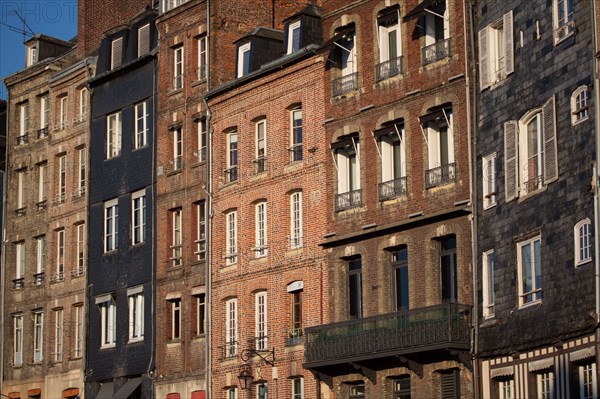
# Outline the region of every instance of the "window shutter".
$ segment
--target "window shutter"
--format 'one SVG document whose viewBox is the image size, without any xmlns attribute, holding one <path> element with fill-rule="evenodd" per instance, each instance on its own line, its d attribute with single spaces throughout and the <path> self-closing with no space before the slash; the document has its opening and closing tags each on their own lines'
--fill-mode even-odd
<svg viewBox="0 0 600 399">
<path fill-rule="evenodd" d="M 556 140 L 556 127 L 555 104 L 555 99 L 553 95 L 543 106 L 542 111 L 544 146 L 544 183 L 547 184 L 558 179 L 557 143 Z"/>
<path fill-rule="evenodd" d="M 459 391 L 460 393 L 459 384 L 459 370 L 453 370 L 449 373 L 441 373 L 441 399 L 455 399 L 459 398 Z"/>
<path fill-rule="evenodd" d="M 512 74 L 514 71 L 514 39 L 513 16 L 513 12 L 512 10 L 503 15 L 503 31 L 505 47 L 504 52 L 505 71 L 506 75 Z"/>
<path fill-rule="evenodd" d="M 122 62 L 122 48 L 123 38 L 119 38 L 112 41 L 111 56 L 111 70 L 120 66 Z"/>
<path fill-rule="evenodd" d="M 508 202 L 518 197 L 518 161 L 517 157 L 518 151 L 518 147 L 517 132 L 518 126 L 516 121 L 507 121 L 504 125 L 504 129 L 505 171 L 505 200 Z"/>
<path fill-rule="evenodd" d="M 148 53 L 150 49 L 150 28 L 149 24 L 148 24 L 141 27 L 138 32 L 138 57 L 139 57 Z"/>
<path fill-rule="evenodd" d="M 488 38 L 488 26 L 479 31 L 479 59 L 480 81 L 480 90 L 484 90 L 490 86 L 489 65 Z"/>
</svg>

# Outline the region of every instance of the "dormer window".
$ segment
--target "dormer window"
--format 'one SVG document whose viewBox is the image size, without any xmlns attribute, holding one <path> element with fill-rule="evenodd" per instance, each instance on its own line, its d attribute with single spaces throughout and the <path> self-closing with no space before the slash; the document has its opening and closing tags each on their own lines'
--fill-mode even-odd
<svg viewBox="0 0 600 399">
<path fill-rule="evenodd" d="M 38 54 L 37 47 L 36 45 L 32 45 L 27 47 L 26 60 L 26 67 L 28 67 L 36 63 L 38 58 Z"/>
<path fill-rule="evenodd" d="M 111 43 L 111 61 L 110 70 L 114 69 L 118 67 L 122 64 L 123 44 L 123 38 L 116 38 Z"/>
<path fill-rule="evenodd" d="M 290 24 L 288 29 L 287 48 L 287 54 L 290 54 L 299 50 L 300 48 L 301 26 L 301 21 L 297 21 Z"/>
<path fill-rule="evenodd" d="M 239 78 L 249 73 L 250 69 L 250 51 L 251 45 L 249 42 L 242 45 L 238 47 L 238 60 L 237 77 Z"/>
<path fill-rule="evenodd" d="M 150 25 L 146 24 L 138 29 L 138 58 L 150 52 Z"/>
</svg>

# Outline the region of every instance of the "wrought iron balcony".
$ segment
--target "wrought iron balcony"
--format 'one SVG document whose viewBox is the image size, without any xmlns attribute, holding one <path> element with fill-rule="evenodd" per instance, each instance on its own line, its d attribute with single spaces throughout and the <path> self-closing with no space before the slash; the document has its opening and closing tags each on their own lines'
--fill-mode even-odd
<svg viewBox="0 0 600 399">
<path fill-rule="evenodd" d="M 231 341 L 225 343 L 225 345 L 218 347 L 221 351 L 220 361 L 227 360 L 232 358 L 236 358 L 238 354 L 239 343 L 235 340 L 231 340 Z"/>
<path fill-rule="evenodd" d="M 228 183 L 233 182 L 238 180 L 238 170 L 237 165 L 228 168 L 224 170 L 225 178 L 225 182 Z"/>
<path fill-rule="evenodd" d="M 258 174 L 266 171 L 267 167 L 267 158 L 263 156 L 260 157 L 253 160 L 255 174 Z"/>
<path fill-rule="evenodd" d="M 19 217 L 25 216 L 27 212 L 27 208 L 26 207 L 22 207 L 20 208 L 19 208 L 14 211 L 16 216 Z"/>
<path fill-rule="evenodd" d="M 407 181 L 406 177 L 401 177 L 396 179 L 380 183 L 379 184 L 379 200 L 383 201 L 399 197 L 407 194 Z"/>
<path fill-rule="evenodd" d="M 445 58 L 450 57 L 451 53 L 451 42 L 449 37 L 448 39 L 442 40 L 422 48 L 422 54 L 423 66 Z"/>
<path fill-rule="evenodd" d="M 197 68 L 197 74 L 198 80 L 205 80 L 207 77 L 207 65 L 202 65 Z"/>
<path fill-rule="evenodd" d="M 457 169 L 456 163 L 449 163 L 449 164 L 427 170 L 426 169 L 425 176 L 425 186 L 427 189 L 446 184 L 452 182 L 456 181 Z"/>
<path fill-rule="evenodd" d="M 37 285 L 41 285 L 44 281 L 45 277 L 45 273 L 43 271 L 33 275 L 34 279 L 34 284 Z"/>
<path fill-rule="evenodd" d="M 47 138 L 49 135 L 49 130 L 47 126 L 38 130 L 37 131 L 37 137 L 38 139 Z"/>
<path fill-rule="evenodd" d="M 423 308 L 324 325 L 305 328 L 305 367 L 309 368 L 373 359 L 451 348 L 468 349 L 470 342 L 470 329 L 469 325 L 471 306 L 454 303 L 448 303 Z"/>
<path fill-rule="evenodd" d="M 338 212 L 359 207 L 362 206 L 362 189 L 350 191 L 343 193 L 337 194 L 335 197 L 335 211 Z"/>
<path fill-rule="evenodd" d="M 64 192 L 59 194 L 54 198 L 53 203 L 54 205 L 58 205 L 66 202 L 66 192 L 65 194 Z"/>
<path fill-rule="evenodd" d="M 42 210 L 47 208 L 47 200 L 45 199 L 42 200 L 36 203 L 37 209 L 38 210 Z"/>
<path fill-rule="evenodd" d="M 289 331 L 288 332 L 288 338 L 286 339 L 285 346 L 291 346 L 301 344 L 305 343 L 304 342 L 304 332 L 302 328 L 296 328 Z"/>
<path fill-rule="evenodd" d="M 17 278 L 12 280 L 13 286 L 12 284 L 13 289 L 18 290 L 20 290 L 24 288 L 24 280 L 25 280 L 22 276 L 21 278 Z"/>
<path fill-rule="evenodd" d="M 174 78 L 174 90 L 178 90 L 183 88 L 183 75 L 176 75 Z"/>
<path fill-rule="evenodd" d="M 394 76 L 399 75 L 403 73 L 403 55 L 383 62 L 376 65 L 376 79 L 378 82 Z"/>
<path fill-rule="evenodd" d="M 266 351 L 270 350 L 268 348 L 269 340 L 267 335 L 261 335 L 250 339 L 249 342 L 251 349 L 257 351 Z"/>
<path fill-rule="evenodd" d="M 574 21 L 570 21 L 565 23 L 561 26 L 555 29 L 554 32 L 555 41 L 557 42 L 560 41 L 568 36 L 574 32 L 575 32 L 575 26 Z"/>
<path fill-rule="evenodd" d="M 16 145 L 23 145 L 28 143 L 29 141 L 29 137 L 27 133 L 21 135 L 16 137 Z"/>
<path fill-rule="evenodd" d="M 356 71 L 355 73 L 351 73 L 343 76 L 332 81 L 333 93 L 332 93 L 334 97 L 358 90 L 358 74 Z"/>
<path fill-rule="evenodd" d="M 529 180 L 523 183 L 523 188 L 525 196 L 527 194 L 535 191 L 542 188 L 543 184 L 542 177 L 541 175 L 532 178 Z"/>
<path fill-rule="evenodd" d="M 288 148 L 288 152 L 290 153 L 290 162 L 292 162 L 299 161 L 303 159 L 302 154 L 302 143 L 300 143 L 292 146 Z"/>
<path fill-rule="evenodd" d="M 85 268 L 83 264 L 79 264 L 81 265 L 77 265 L 72 271 L 71 269 L 71 276 L 74 277 L 79 277 L 83 276 L 85 272 Z"/>
</svg>

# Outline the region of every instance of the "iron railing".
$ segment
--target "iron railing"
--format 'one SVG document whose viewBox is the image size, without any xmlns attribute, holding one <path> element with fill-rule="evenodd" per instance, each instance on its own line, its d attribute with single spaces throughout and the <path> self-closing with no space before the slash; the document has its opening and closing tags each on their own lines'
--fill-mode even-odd
<svg viewBox="0 0 600 399">
<path fill-rule="evenodd" d="M 239 344 L 238 341 L 232 340 L 230 341 L 225 343 L 225 345 L 219 347 L 221 353 L 220 360 L 225 360 L 237 357 L 239 348 Z"/>
<path fill-rule="evenodd" d="M 238 180 L 238 169 L 237 165 L 224 169 L 225 178 L 225 182 L 228 183 L 233 182 Z"/>
<path fill-rule="evenodd" d="M 336 194 L 335 199 L 335 211 L 338 212 L 359 207 L 362 206 L 362 189 L 349 191 L 344 193 Z"/>
<path fill-rule="evenodd" d="M 390 352 L 399 353 L 411 353 L 428 351 L 436 347 L 468 348 L 470 340 L 470 316 L 471 306 L 454 303 L 448 303 L 423 308 L 312 327 L 305 328 L 305 357 L 307 363 L 324 362 L 342 363 L 354 358 L 379 358 Z"/>
<path fill-rule="evenodd" d="M 21 278 L 17 278 L 12 280 L 13 286 L 12 284 L 13 289 L 18 290 L 23 289 L 24 287 L 24 280 L 25 280 L 22 276 Z"/>
<path fill-rule="evenodd" d="M 38 272 L 40 273 L 35 273 L 33 276 L 35 285 L 41 285 L 44 281 L 45 277 L 45 273 L 43 272 Z"/>
<path fill-rule="evenodd" d="M 379 200 L 383 201 L 399 197 L 407 193 L 407 177 L 401 177 L 396 179 L 380 183 L 379 184 Z"/>
<path fill-rule="evenodd" d="M 253 160 L 255 174 L 258 174 L 266 171 L 267 167 L 267 158 L 263 156 L 260 157 Z"/>
<path fill-rule="evenodd" d="M 422 53 L 423 65 L 426 65 L 450 56 L 451 54 L 451 42 L 449 37 L 448 39 L 437 41 L 437 42 L 422 48 Z"/>
<path fill-rule="evenodd" d="M 457 167 L 455 162 L 449 164 L 427 170 L 426 169 L 425 176 L 425 186 L 427 189 L 446 184 L 451 182 L 456 181 L 457 171 Z"/>
<path fill-rule="evenodd" d="M 403 73 L 403 55 L 395 58 L 385 61 L 376 65 L 376 79 L 378 82 L 386 79 Z"/>
<path fill-rule="evenodd" d="M 523 194 L 527 194 L 535 191 L 543 187 L 542 175 L 533 178 L 523 183 L 524 187 L 523 186 L 525 193 Z"/>
<path fill-rule="evenodd" d="M 16 137 L 16 145 L 23 145 L 28 143 L 29 141 L 29 137 L 27 133 L 21 135 Z"/>
<path fill-rule="evenodd" d="M 290 162 L 292 162 L 299 161 L 303 159 L 302 154 L 302 143 L 298 143 L 300 144 L 295 144 L 288 148 L 288 152 L 290 153 Z"/>
<path fill-rule="evenodd" d="M 174 84 L 173 86 L 175 90 L 182 89 L 183 87 L 183 75 L 176 75 L 174 78 Z"/>
<path fill-rule="evenodd" d="M 37 137 L 38 139 L 47 138 L 49 134 L 49 130 L 48 127 L 45 127 L 38 130 L 37 131 Z"/>
<path fill-rule="evenodd" d="M 207 78 L 207 65 L 202 65 L 197 68 L 197 76 L 198 80 L 203 80 Z"/>
<path fill-rule="evenodd" d="M 351 73 L 343 76 L 332 81 L 332 85 L 333 97 L 337 96 L 358 90 L 358 74 L 356 71 L 355 73 Z"/>
</svg>

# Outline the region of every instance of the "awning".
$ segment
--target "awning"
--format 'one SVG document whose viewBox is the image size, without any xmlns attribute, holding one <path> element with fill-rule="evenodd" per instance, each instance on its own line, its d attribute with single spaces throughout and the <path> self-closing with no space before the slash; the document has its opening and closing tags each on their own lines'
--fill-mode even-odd
<svg viewBox="0 0 600 399">
<path fill-rule="evenodd" d="M 113 397 L 113 399 L 128 399 L 130 395 L 134 392 L 136 388 L 140 386 L 142 379 L 142 377 L 136 377 L 138 378 L 133 378 L 128 380 L 119 390 Z"/>
<path fill-rule="evenodd" d="M 113 382 L 107 382 L 103 383 L 95 399 L 112 399 L 113 397 Z"/>
<path fill-rule="evenodd" d="M 206 392 L 204 391 L 192 391 L 191 394 L 191 399 L 206 399 Z"/>
<path fill-rule="evenodd" d="M 424 115 L 420 117 L 419 118 L 421 125 L 424 125 L 429 122 L 434 121 L 440 120 L 446 123 L 446 117 L 443 110 L 440 109 L 431 113 Z"/>
<path fill-rule="evenodd" d="M 328 40 L 323 44 L 322 48 L 325 48 L 330 46 L 334 43 L 338 41 L 347 35 L 352 34 L 355 32 L 355 28 L 354 24 L 350 24 L 341 28 Z"/>
<path fill-rule="evenodd" d="M 551 368 L 554 364 L 554 359 L 552 358 L 545 358 L 547 359 L 536 360 L 538 361 L 533 361 L 528 364 L 528 368 L 530 372 L 545 370 Z"/>
<path fill-rule="evenodd" d="M 514 375 L 514 367 L 512 366 L 508 366 L 504 367 L 498 368 L 490 370 L 490 375 L 492 379 L 497 378 L 513 375 Z"/>
<path fill-rule="evenodd" d="M 378 25 L 385 26 L 393 25 L 398 22 L 399 16 L 399 5 L 394 5 L 396 6 L 389 7 L 383 10 L 378 17 L 377 20 Z"/>
<path fill-rule="evenodd" d="M 404 16 L 403 18 L 403 22 L 406 22 L 411 19 L 419 16 L 425 12 L 425 10 L 435 3 L 438 0 L 424 0 L 419 4 L 411 11 Z"/>
<path fill-rule="evenodd" d="M 590 348 L 581 349 L 573 352 L 569 354 L 569 358 L 570 362 L 576 362 L 589 358 L 595 357 L 595 348 L 593 347 L 588 347 Z"/>
<path fill-rule="evenodd" d="M 395 135 L 398 133 L 397 132 L 395 124 L 393 124 L 389 126 L 385 126 L 379 129 L 373 131 L 373 136 L 376 138 L 383 136 L 391 135 Z"/>
<path fill-rule="evenodd" d="M 332 150 L 344 148 L 348 146 L 354 147 L 354 143 L 356 139 L 358 139 L 359 135 L 358 132 L 347 135 L 341 137 L 335 142 L 331 144 L 331 148 Z"/>
<path fill-rule="evenodd" d="M 63 391 L 63 398 L 74 398 L 78 396 L 79 394 L 79 389 L 77 388 L 68 388 L 64 390 Z"/>
</svg>

